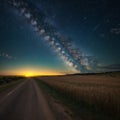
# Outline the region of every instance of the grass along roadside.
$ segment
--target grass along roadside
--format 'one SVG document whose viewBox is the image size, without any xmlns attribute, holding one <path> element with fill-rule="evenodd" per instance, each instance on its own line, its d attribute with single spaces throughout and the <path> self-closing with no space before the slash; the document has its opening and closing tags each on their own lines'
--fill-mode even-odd
<svg viewBox="0 0 120 120">
<path fill-rule="evenodd" d="M 44 91 L 55 99 L 60 101 L 63 105 L 68 107 L 73 113 L 72 117 L 73 119 L 74 120 L 80 120 L 81 118 L 85 120 L 119 120 L 113 116 L 110 116 L 103 112 L 94 105 L 92 105 L 81 100 L 82 101 L 78 101 L 78 100 L 74 98 L 69 94 L 64 91 L 60 91 L 60 90 L 53 87 L 52 87 L 43 81 L 39 79 L 37 80 L 36 78 L 36 81 L 38 84 Z"/>
<path fill-rule="evenodd" d="M 7 84 L 0 85 L 0 92 L 1 92 L 15 86 L 19 84 L 25 80 L 21 79 L 20 80 L 9 82 L 11 83 L 5 83 Z"/>
</svg>

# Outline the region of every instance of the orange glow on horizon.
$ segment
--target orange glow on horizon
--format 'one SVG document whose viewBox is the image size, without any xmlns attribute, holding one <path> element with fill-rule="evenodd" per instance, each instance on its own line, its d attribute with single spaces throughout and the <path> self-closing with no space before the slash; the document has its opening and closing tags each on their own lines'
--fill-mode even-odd
<svg viewBox="0 0 120 120">
<path fill-rule="evenodd" d="M 2 75 L 18 75 L 28 77 L 41 76 L 50 76 L 61 75 L 65 75 L 63 74 L 59 71 L 48 70 L 44 70 L 43 68 L 43 70 L 39 69 L 20 69 L 18 70 L 11 70 L 2 72 Z"/>
</svg>

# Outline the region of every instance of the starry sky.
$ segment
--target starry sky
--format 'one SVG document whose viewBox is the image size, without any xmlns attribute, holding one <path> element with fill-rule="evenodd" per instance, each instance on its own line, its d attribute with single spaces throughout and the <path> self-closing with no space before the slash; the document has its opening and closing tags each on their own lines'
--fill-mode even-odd
<svg viewBox="0 0 120 120">
<path fill-rule="evenodd" d="M 27 74 L 36 75 L 54 75 L 58 74 L 79 73 L 97 72 L 112 71 L 120 71 L 120 6 L 119 8 L 120 2 L 119 0 L 1 0 L 0 3 L 0 66 L 0 75 L 23 75 Z"/>
</svg>

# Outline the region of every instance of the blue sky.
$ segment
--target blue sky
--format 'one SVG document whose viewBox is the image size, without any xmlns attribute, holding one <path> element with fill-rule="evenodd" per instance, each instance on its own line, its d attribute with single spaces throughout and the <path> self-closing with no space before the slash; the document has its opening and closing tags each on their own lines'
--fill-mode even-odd
<svg viewBox="0 0 120 120">
<path fill-rule="evenodd" d="M 75 1 L 70 0 L 69 2 L 61 0 L 30 0 L 32 1 L 24 0 L 23 1 L 28 4 L 27 10 L 21 15 L 21 10 L 27 6 L 22 5 L 18 7 L 14 6 L 14 1 L 10 0 L 9 2 L 1 1 L 0 6 L 0 33 L 1 37 L 0 42 L 0 74 L 24 74 L 24 72 L 31 72 L 36 71 L 36 74 L 40 74 L 42 70 L 48 74 L 48 72 L 52 74 L 72 73 L 79 72 L 95 72 L 110 71 L 119 70 L 119 67 L 115 68 L 114 66 L 119 66 L 120 62 L 119 48 L 120 44 L 120 18 L 119 14 L 120 10 L 118 3 L 116 1 L 108 0 L 100 0 L 96 1 L 92 0 L 73 0 Z M 39 19 L 39 23 L 42 27 L 37 31 L 36 30 L 40 25 L 30 25 L 33 24 L 32 20 L 36 20 L 38 17 L 42 17 L 46 17 L 42 20 Z M 34 13 L 30 13 L 32 17 L 26 20 L 25 14 L 32 11 L 34 8 Z M 61 42 L 64 37 L 65 42 L 64 44 Z M 73 51 L 77 49 L 77 56 Z M 45 34 L 41 35 L 43 30 L 45 30 Z M 54 27 L 55 31 L 52 31 Z M 80 57 L 77 59 L 74 57 Z M 110 68 L 111 64 L 113 68 Z M 33 16 L 32 14 L 37 14 Z M 67 44 L 72 44 L 70 46 Z M 44 15 L 39 14 L 41 13 Z"/>
</svg>

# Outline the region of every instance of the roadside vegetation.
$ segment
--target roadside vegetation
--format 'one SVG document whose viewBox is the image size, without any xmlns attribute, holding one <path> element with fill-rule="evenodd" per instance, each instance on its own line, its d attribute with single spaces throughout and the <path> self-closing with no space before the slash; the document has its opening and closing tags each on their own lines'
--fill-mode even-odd
<svg viewBox="0 0 120 120">
<path fill-rule="evenodd" d="M 64 76 L 46 77 L 42 77 L 36 78 L 37 80 L 37 82 L 40 86 L 42 88 L 49 94 L 55 98 L 56 99 L 60 100 L 61 102 L 62 103 L 73 111 L 73 116 L 72 116 L 74 120 L 80 120 L 78 119 L 89 120 L 120 120 L 120 73 L 114 74 L 110 73 L 112 74 L 106 74 L 98 75 L 100 74 L 92 75 L 72 75 Z"/>
<path fill-rule="evenodd" d="M 23 81 L 23 77 L 15 76 L 0 76 L 0 92 L 4 91 L 5 90 L 18 84 L 22 82 Z"/>
</svg>

